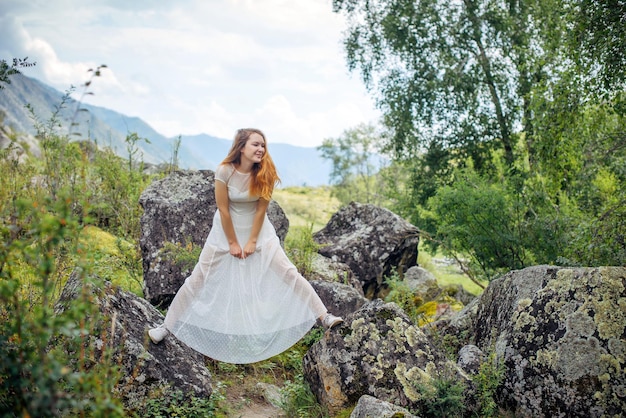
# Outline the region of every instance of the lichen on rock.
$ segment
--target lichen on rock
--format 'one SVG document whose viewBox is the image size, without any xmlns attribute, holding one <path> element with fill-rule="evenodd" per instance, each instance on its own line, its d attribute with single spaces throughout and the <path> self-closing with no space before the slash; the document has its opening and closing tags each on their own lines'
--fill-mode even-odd
<svg viewBox="0 0 626 418">
<path fill-rule="evenodd" d="M 579 268 L 537 267 L 512 272 L 491 283 L 480 299 L 474 323 L 478 330 L 475 343 L 482 348 L 496 347 L 496 352 L 505 364 L 507 371 L 499 391 L 503 407 L 514 409 L 517 415 L 538 417 L 559 416 L 612 416 L 621 414 L 626 408 L 626 399 L 623 389 L 626 385 L 626 376 L 624 372 L 626 344 L 626 267 Z"/>
<path fill-rule="evenodd" d="M 439 351 L 417 326 L 413 324 L 399 307 L 392 303 L 385 303 L 378 299 L 365 305 L 359 310 L 345 318 L 345 323 L 327 333 L 324 339 L 313 345 L 304 358 L 305 377 L 319 401 L 329 409 L 331 413 L 354 403 L 363 395 L 367 394 L 403 407 L 417 408 L 421 400 L 419 389 L 426 390 L 431 378 L 442 370 L 449 371 L 455 380 L 469 382 L 468 378 L 455 363 L 450 361 Z M 343 395 L 337 396 L 328 391 L 331 387 L 335 390 L 339 389 Z M 349 329 L 349 334 L 343 331 Z M 332 370 L 332 376 L 327 372 Z"/>
</svg>

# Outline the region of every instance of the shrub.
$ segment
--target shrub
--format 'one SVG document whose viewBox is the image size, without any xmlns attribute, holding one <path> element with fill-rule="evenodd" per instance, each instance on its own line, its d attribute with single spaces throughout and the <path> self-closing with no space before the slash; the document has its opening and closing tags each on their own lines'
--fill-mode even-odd
<svg viewBox="0 0 626 418">
<path fill-rule="evenodd" d="M 478 374 L 473 377 L 473 381 L 476 386 L 476 390 L 478 401 L 478 415 L 482 417 L 489 417 L 498 416 L 499 409 L 496 402 L 496 392 L 504 377 L 505 371 L 505 367 L 503 361 L 498 361 L 494 353 L 492 353 L 485 362 L 481 364 Z"/>
<path fill-rule="evenodd" d="M 169 390 L 158 396 L 155 396 L 146 403 L 145 409 L 132 415 L 135 417 L 150 418 L 186 417 L 187 418 L 207 418 L 220 416 L 218 407 L 219 403 L 225 399 L 219 388 L 213 392 L 210 398 L 187 397 L 180 391 L 173 391 Z"/>
<path fill-rule="evenodd" d="M 283 399 L 281 407 L 289 417 L 310 418 L 319 418 L 328 417 L 328 413 L 317 401 L 314 395 L 311 391 L 302 374 L 296 374 L 294 381 L 287 381 L 281 391 Z"/>
<path fill-rule="evenodd" d="M 465 396 L 464 398 L 465 385 L 457 379 L 443 372 L 439 375 L 435 376 L 427 382 L 422 382 L 415 385 L 416 389 L 421 393 L 423 407 L 421 411 L 427 417 L 461 417 L 466 409 L 464 404 Z"/>
<path fill-rule="evenodd" d="M 84 346 L 84 338 L 95 331 L 91 328 L 99 316 L 87 292 L 82 293 L 63 314 L 55 314 L 54 303 L 65 278 L 65 264 L 82 263 L 77 251 L 79 223 L 77 216 L 73 214 L 73 201 L 61 190 L 57 190 L 57 199 L 48 198 L 43 200 L 16 199 L 13 205 L 0 205 L 0 215 L 3 221 L 0 230 L 3 240 L 0 250 L 0 340 L 0 406 L 4 416 L 61 416 L 78 414 L 122 416 L 121 406 L 111 395 L 112 386 L 120 377 L 106 354 L 94 360 Z"/>
</svg>

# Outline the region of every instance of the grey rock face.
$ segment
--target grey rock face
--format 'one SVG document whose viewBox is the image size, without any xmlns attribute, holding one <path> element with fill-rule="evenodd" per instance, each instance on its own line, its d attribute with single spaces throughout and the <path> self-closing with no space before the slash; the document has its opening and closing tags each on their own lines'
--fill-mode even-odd
<svg viewBox="0 0 626 418">
<path fill-rule="evenodd" d="M 383 277 L 390 274 L 393 268 L 397 269 L 401 274 L 417 263 L 417 248 L 419 241 L 419 232 L 417 228 L 388 210 L 369 204 L 361 204 L 353 202 L 343 208 L 332 216 L 327 225 L 321 230 L 314 234 L 314 240 L 319 244 L 323 245 L 319 253 L 334 260 L 347 264 L 361 283 L 366 296 L 370 299 L 377 297 L 383 283 Z"/>
<path fill-rule="evenodd" d="M 484 350 L 495 347 L 497 356 L 505 363 L 506 373 L 500 389 L 500 397 L 505 408 L 515 411 L 516 416 L 530 417 L 601 416 L 620 416 L 626 409 L 626 375 L 623 368 L 626 363 L 626 267 L 578 268 L 565 268 L 538 266 L 511 272 L 490 284 L 479 300 L 474 324 L 476 345 Z"/>
<path fill-rule="evenodd" d="M 356 289 L 351 286 L 344 284 L 335 282 L 311 281 L 311 284 L 330 312 L 337 316 L 345 316 L 356 311 L 368 301 L 365 297 L 360 294 Z"/>
<path fill-rule="evenodd" d="M 8 153 L 8 157 L 23 163 L 28 157 L 28 152 L 35 158 L 41 158 L 41 151 L 38 140 L 29 134 L 19 134 L 15 132 L 7 125 L 2 125 L 0 128 L 0 149 Z"/>
<path fill-rule="evenodd" d="M 434 300 L 441 292 L 441 290 L 434 275 L 425 269 L 418 266 L 411 266 L 406 272 L 403 280 L 411 290 L 421 296 L 425 301 Z"/>
<path fill-rule="evenodd" d="M 396 405 L 416 410 L 420 408 L 424 396 L 418 387 L 430 387 L 433 378 L 445 372 L 448 377 L 458 381 L 468 382 L 466 377 L 456 364 L 446 359 L 432 344 L 422 331 L 412 323 L 401 309 L 393 303 L 384 303 L 379 299 L 364 305 L 361 309 L 346 317 L 344 323 L 327 332 L 324 338 L 312 346 L 303 361 L 305 377 L 317 399 L 333 413 L 346 406 L 357 402 L 362 395 L 370 395 L 379 399 L 383 399 Z"/>
<path fill-rule="evenodd" d="M 390 403 L 373 397 L 368 395 L 362 395 L 349 418 L 417 418 L 417 417 L 404 408 L 394 405 Z"/>
<path fill-rule="evenodd" d="M 477 374 L 484 359 L 484 355 L 482 351 L 477 346 L 473 345 L 466 345 L 459 350 L 457 364 L 462 370 L 471 375 Z"/>
<path fill-rule="evenodd" d="M 313 256 L 311 266 L 311 271 L 306 278 L 310 281 L 315 281 L 336 282 L 348 284 L 354 288 L 364 297 L 364 293 L 360 282 L 356 277 L 348 265 L 338 261 L 334 261 L 316 252 Z"/>
<path fill-rule="evenodd" d="M 174 261 L 164 250 L 166 243 L 178 244 L 181 248 L 191 244 L 202 248 L 212 226 L 214 215 L 217 209 L 214 192 L 214 172 L 209 170 L 199 171 L 179 171 L 153 183 L 142 193 L 139 202 L 144 210 L 141 220 L 141 234 L 140 243 L 143 259 L 144 281 L 144 295 L 153 305 L 165 308 L 170 304 L 177 291 L 191 272 L 193 265 L 182 265 Z M 272 201 L 268 209 L 268 217 L 276 229 L 279 238 L 283 242 L 288 230 L 289 225 L 284 213 L 277 203 Z"/>
<path fill-rule="evenodd" d="M 99 351 L 109 346 L 113 351 L 112 355 L 113 363 L 118 364 L 122 371 L 122 378 L 116 385 L 116 389 L 127 407 L 131 409 L 142 408 L 146 400 L 163 390 L 170 392 L 178 389 L 186 396 L 206 398 L 212 394 L 212 378 L 204 363 L 204 357 L 174 338 L 168 337 L 158 345 L 151 344 L 147 336 L 147 329 L 162 324 L 163 316 L 145 300 L 107 284 L 99 290 L 90 285 L 89 291 L 93 293 L 93 299 L 102 315 L 102 324 L 94 328 L 102 331 L 89 336 L 86 345 Z M 55 308 L 58 313 L 70 308 L 72 301 L 80 295 L 84 285 L 78 274 L 72 273 Z"/>
</svg>

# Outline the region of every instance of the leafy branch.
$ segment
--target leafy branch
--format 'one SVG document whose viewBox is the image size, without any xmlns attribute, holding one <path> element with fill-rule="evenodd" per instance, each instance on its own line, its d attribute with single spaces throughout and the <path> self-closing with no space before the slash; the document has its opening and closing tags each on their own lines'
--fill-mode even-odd
<svg viewBox="0 0 626 418">
<path fill-rule="evenodd" d="M 36 62 L 29 62 L 27 57 L 21 59 L 17 58 L 13 58 L 11 66 L 5 59 L 0 60 L 0 91 L 6 87 L 1 83 L 10 84 L 11 82 L 9 77 L 17 74 L 21 74 L 19 69 L 22 68 L 32 67 L 36 65 Z"/>
</svg>

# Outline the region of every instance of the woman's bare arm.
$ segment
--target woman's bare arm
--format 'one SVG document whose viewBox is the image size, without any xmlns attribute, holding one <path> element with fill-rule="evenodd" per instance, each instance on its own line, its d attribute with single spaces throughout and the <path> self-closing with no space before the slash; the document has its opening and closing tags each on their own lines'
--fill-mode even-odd
<svg viewBox="0 0 626 418">
<path fill-rule="evenodd" d="M 219 210 L 222 227 L 224 231 L 229 244 L 230 254 L 238 258 L 243 258 L 243 251 L 237 240 L 229 209 L 229 204 L 228 189 L 226 184 L 220 181 L 215 181 L 215 196 L 218 210 Z"/>
<path fill-rule="evenodd" d="M 269 203 L 266 199 L 261 198 L 257 201 L 257 205 L 250 236 L 243 250 L 244 258 L 250 255 L 255 252 L 256 248 L 257 239 L 264 221 L 265 216 Z"/>
</svg>

